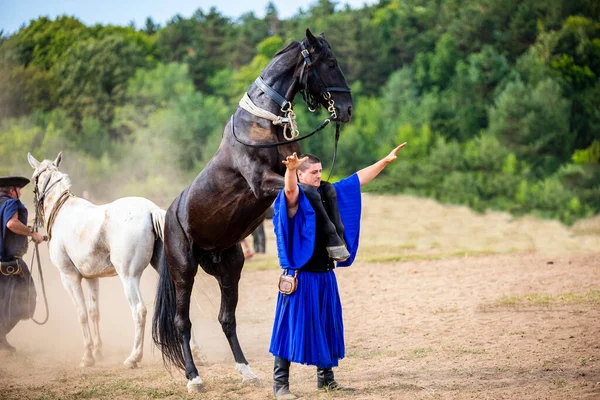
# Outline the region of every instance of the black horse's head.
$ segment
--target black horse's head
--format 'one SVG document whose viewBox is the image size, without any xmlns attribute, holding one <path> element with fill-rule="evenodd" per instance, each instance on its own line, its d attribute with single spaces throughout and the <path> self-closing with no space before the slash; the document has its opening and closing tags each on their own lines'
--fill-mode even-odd
<svg viewBox="0 0 600 400">
<path fill-rule="evenodd" d="M 313 109 L 319 104 L 323 105 L 331 114 L 335 108 L 336 120 L 345 123 L 351 119 L 353 106 L 351 93 L 341 69 L 328 43 L 322 34 L 316 37 L 307 28 L 306 38 L 302 40 L 301 45 L 303 64 L 300 69 L 299 78 L 301 87 L 306 90 L 307 104 Z"/>
</svg>

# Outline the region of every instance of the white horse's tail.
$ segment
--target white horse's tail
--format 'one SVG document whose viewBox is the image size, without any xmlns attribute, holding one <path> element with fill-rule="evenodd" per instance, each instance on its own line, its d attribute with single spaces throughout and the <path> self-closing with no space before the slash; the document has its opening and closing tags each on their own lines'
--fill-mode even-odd
<svg viewBox="0 0 600 400">
<path fill-rule="evenodd" d="M 151 210 L 151 215 L 154 232 L 161 241 L 164 241 L 164 231 L 165 219 L 166 211 L 159 208 Z"/>
</svg>

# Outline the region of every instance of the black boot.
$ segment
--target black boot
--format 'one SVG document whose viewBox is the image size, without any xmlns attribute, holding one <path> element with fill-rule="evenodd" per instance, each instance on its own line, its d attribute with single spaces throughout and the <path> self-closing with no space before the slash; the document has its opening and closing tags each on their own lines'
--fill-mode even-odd
<svg viewBox="0 0 600 400">
<path fill-rule="evenodd" d="M 273 388 L 274 395 L 276 399 L 281 400 L 292 400 L 298 398 L 289 391 L 289 377 L 290 361 L 279 357 L 275 357 L 274 363 Z"/>
<path fill-rule="evenodd" d="M 332 368 L 317 368 L 317 382 L 318 388 L 328 391 L 338 391 L 342 390 L 349 391 L 353 391 L 354 389 L 350 387 L 346 387 L 342 386 L 336 382 L 334 378 L 334 374 Z"/>
</svg>

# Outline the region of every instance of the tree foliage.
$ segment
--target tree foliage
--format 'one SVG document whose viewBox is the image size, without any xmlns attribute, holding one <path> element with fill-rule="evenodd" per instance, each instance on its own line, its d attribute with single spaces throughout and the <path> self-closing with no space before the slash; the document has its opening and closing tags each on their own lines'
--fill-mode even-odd
<svg viewBox="0 0 600 400">
<path fill-rule="evenodd" d="M 334 176 L 347 175 L 387 154 L 393 145 L 408 141 L 397 162 L 369 187 L 377 191 L 395 192 L 404 191 L 470 206 L 478 210 L 493 208 L 558 218 L 567 223 L 600 211 L 600 100 L 600 6 L 593 0 L 384 0 L 355 9 L 332 0 L 319 0 L 298 11 L 292 18 L 281 19 L 274 4 L 268 3 L 264 18 L 249 12 L 234 19 L 223 15 L 217 8 L 199 9 L 188 17 L 176 15 L 162 27 L 148 17 L 143 27 L 102 25 L 87 26 L 74 17 L 39 18 L 10 36 L 0 32 L 0 154 L 5 161 L 4 172 L 19 172 L 27 150 L 46 158 L 46 153 L 66 149 L 83 167 L 76 173 L 101 187 L 108 176 L 131 170 L 122 193 L 130 193 L 137 183 L 159 197 L 153 187 L 162 182 L 188 182 L 210 158 L 218 146 L 224 126 L 244 92 L 279 49 L 304 36 L 306 28 L 325 35 L 352 89 L 354 108 L 352 123 L 343 126 Z M 303 150 L 320 155 L 326 167 L 333 157 L 333 130 L 327 129 L 303 143 Z M 300 97 L 295 99 L 300 132 L 308 132 L 320 124 L 325 116 L 306 112 Z"/>
</svg>

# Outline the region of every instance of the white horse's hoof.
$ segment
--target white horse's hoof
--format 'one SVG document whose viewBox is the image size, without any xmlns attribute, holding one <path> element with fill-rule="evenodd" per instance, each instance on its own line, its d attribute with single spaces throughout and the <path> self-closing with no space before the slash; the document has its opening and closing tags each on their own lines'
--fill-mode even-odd
<svg viewBox="0 0 600 400">
<path fill-rule="evenodd" d="M 80 368 L 84 368 L 93 366 L 95 363 L 95 359 L 93 358 L 83 358 L 79 365 Z"/>
<path fill-rule="evenodd" d="M 190 393 L 200 393 L 204 391 L 204 384 L 202 380 L 199 376 L 198 376 L 193 379 L 189 381 L 188 380 L 187 386 L 189 394 Z"/>
<path fill-rule="evenodd" d="M 95 350 L 93 353 L 94 359 L 98 361 L 99 361 L 103 360 L 104 356 L 103 355 L 103 351 L 101 350 Z"/>
<path fill-rule="evenodd" d="M 131 360 L 127 359 L 124 363 L 125 366 L 131 369 L 133 369 L 137 368 L 138 364 L 136 361 Z"/>
<path fill-rule="evenodd" d="M 250 368 L 248 364 L 246 364 L 236 363 L 236 369 L 243 377 L 243 383 L 258 385 L 260 384 L 260 380 L 257 375 L 256 376 Z"/>
</svg>

